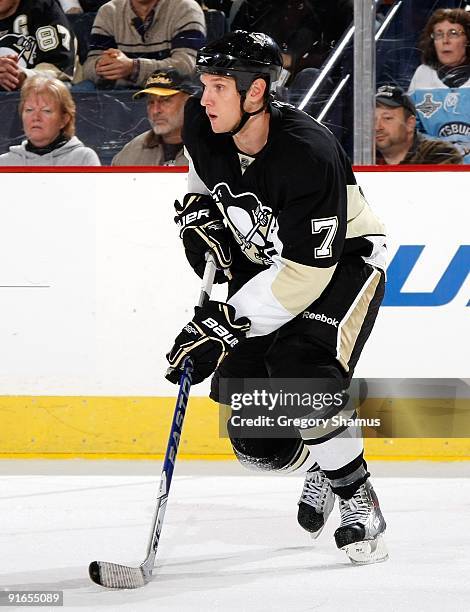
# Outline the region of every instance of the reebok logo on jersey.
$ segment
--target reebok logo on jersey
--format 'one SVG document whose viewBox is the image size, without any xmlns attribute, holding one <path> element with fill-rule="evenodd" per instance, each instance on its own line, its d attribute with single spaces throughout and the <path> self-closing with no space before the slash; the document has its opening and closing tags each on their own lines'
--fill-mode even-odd
<svg viewBox="0 0 470 612">
<path fill-rule="evenodd" d="M 304 311 L 302 317 L 304 319 L 308 319 L 317 320 L 333 326 L 337 328 L 338 326 L 338 322 L 335 318 L 328 317 L 324 314 L 313 313 L 308 311 Z"/>
<path fill-rule="evenodd" d="M 199 333 L 194 327 L 189 324 L 187 324 L 184 328 L 185 331 L 191 334 L 197 335 Z"/>
</svg>

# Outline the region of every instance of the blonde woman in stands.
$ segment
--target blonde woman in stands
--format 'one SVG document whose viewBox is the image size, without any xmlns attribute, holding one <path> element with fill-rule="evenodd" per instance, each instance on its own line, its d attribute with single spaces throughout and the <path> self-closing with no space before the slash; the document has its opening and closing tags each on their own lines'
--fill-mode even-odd
<svg viewBox="0 0 470 612">
<path fill-rule="evenodd" d="M 5 166 L 97 166 L 101 165 L 97 154 L 91 149 L 85 146 L 75 135 L 75 121 L 76 109 L 74 101 L 68 88 L 62 81 L 49 76 L 37 75 L 26 80 L 22 88 L 19 109 L 26 138 L 20 145 L 12 146 L 7 153 L 0 155 L 0 165 Z"/>
<path fill-rule="evenodd" d="M 408 93 L 413 101 L 417 111 L 418 129 L 426 135 L 443 139 L 451 142 L 459 148 L 464 157 L 464 163 L 470 164 L 470 13 L 462 9 L 438 9 L 431 16 L 426 25 L 420 40 L 420 46 L 422 53 L 422 64 L 417 69 L 411 81 Z"/>
</svg>

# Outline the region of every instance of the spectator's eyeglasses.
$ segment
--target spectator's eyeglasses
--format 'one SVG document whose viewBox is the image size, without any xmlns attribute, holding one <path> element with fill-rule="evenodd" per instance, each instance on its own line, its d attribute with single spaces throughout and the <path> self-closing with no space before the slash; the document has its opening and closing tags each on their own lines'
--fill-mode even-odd
<svg viewBox="0 0 470 612">
<path fill-rule="evenodd" d="M 435 32 L 431 33 L 430 37 L 434 40 L 443 40 L 443 39 L 448 37 L 450 39 L 454 40 L 465 34 L 466 33 L 462 30 L 451 29 L 446 32 L 440 30 Z"/>
</svg>

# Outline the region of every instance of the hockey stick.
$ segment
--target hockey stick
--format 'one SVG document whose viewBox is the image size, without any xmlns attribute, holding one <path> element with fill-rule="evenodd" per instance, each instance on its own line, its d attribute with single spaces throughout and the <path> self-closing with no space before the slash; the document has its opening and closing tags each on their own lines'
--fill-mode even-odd
<svg viewBox="0 0 470 612">
<path fill-rule="evenodd" d="M 151 580 L 171 483 L 177 453 L 192 380 L 191 375 L 193 369 L 192 360 L 188 357 L 184 362 L 177 399 L 161 476 L 156 508 L 154 514 L 151 533 L 147 549 L 147 557 L 138 568 L 102 561 L 93 561 L 89 567 L 89 574 L 92 581 L 104 587 L 119 589 L 131 589 L 143 586 Z M 216 269 L 215 258 L 209 253 L 207 257 L 198 305 L 201 306 L 209 300 Z"/>
</svg>

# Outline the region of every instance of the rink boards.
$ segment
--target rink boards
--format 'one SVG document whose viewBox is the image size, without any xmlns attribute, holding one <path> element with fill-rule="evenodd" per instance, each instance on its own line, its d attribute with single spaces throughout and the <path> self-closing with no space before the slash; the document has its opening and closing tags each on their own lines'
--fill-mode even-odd
<svg viewBox="0 0 470 612">
<path fill-rule="evenodd" d="M 185 192 L 185 174 L 180 172 L 153 172 L 2 173 L 3 195 L 0 205 L 2 225 L 0 284 L 2 365 L 0 369 L 0 456 L 76 456 L 149 457 L 163 453 L 176 389 L 164 380 L 165 355 L 175 334 L 190 317 L 200 284 L 187 266 L 173 222 L 173 200 Z M 360 172 L 357 177 L 368 199 L 387 227 L 390 237 L 389 294 L 357 370 L 359 376 L 378 378 L 470 378 L 470 361 L 468 357 L 469 323 L 470 215 L 468 200 L 470 174 L 463 172 Z M 232 457 L 228 441 L 219 437 L 217 407 L 208 401 L 206 383 L 194 388 L 181 446 L 183 457 Z M 368 457 L 457 459 L 470 457 L 470 444 L 467 439 L 439 438 L 428 440 L 366 440 Z M 223 290 L 217 288 L 216 298 L 223 299 Z"/>
</svg>

